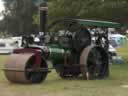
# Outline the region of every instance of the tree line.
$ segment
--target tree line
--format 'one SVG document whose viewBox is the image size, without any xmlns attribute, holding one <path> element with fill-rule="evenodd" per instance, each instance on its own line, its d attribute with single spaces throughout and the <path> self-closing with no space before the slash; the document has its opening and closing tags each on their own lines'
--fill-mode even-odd
<svg viewBox="0 0 128 96">
<path fill-rule="evenodd" d="M 48 13 L 48 21 L 51 22 L 60 18 L 76 18 L 89 19 L 102 20 L 118 22 L 125 24 L 127 24 L 128 20 L 128 0 L 48 0 L 48 8 L 49 6 Z M 33 0 L 3 0 L 5 8 L 5 10 L 0 13 L 4 16 L 3 20 L 0 21 L 0 32 L 5 32 L 9 34 L 18 35 L 27 35 L 33 33 L 37 33 L 39 28 L 39 14 L 38 7 L 31 1 Z"/>
</svg>

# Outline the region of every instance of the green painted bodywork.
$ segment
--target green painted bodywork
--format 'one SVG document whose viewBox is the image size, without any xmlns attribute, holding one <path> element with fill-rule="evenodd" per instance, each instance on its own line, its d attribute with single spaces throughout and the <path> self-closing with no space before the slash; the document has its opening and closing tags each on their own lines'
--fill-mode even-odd
<svg viewBox="0 0 128 96">
<path fill-rule="evenodd" d="M 66 56 L 71 56 L 71 52 L 70 48 L 66 48 L 61 46 L 58 44 L 50 44 L 48 45 L 49 55 L 49 59 L 52 60 L 53 64 L 63 64 L 64 62 L 65 55 Z M 102 27 L 103 29 L 103 27 L 106 28 L 120 28 L 121 26 L 121 24 L 119 23 L 113 22 L 103 21 L 93 20 L 79 19 L 74 19 L 80 24 L 86 26 Z"/>
<path fill-rule="evenodd" d="M 122 25 L 120 23 L 112 22 L 105 21 L 93 20 L 80 19 L 76 19 L 76 22 L 77 20 L 79 24 L 86 26 L 90 26 L 99 27 L 112 28 L 120 28 Z"/>
<path fill-rule="evenodd" d="M 71 54 L 70 51 L 63 48 L 58 47 L 56 46 L 57 47 L 53 46 L 55 47 L 51 46 L 47 49 L 49 49 L 49 59 L 52 60 L 53 64 L 60 64 L 64 62 L 64 58 L 65 56 L 69 56 Z"/>
</svg>

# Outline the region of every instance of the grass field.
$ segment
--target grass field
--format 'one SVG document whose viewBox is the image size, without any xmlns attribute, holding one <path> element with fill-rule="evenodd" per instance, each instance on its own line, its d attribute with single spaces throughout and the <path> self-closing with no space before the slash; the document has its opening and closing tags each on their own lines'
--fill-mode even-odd
<svg viewBox="0 0 128 96">
<path fill-rule="evenodd" d="M 49 74 L 47 80 L 40 84 L 29 85 L 15 84 L 8 82 L 4 76 L 4 74 L 2 70 L 0 70 L 0 96 L 128 96 L 128 63 L 120 65 L 111 65 L 110 68 L 110 76 L 108 79 L 102 80 L 90 80 L 90 81 L 79 79 L 81 78 L 68 80 L 63 80 L 53 71 Z M 122 48 L 118 49 L 119 54 L 120 54 L 126 59 L 128 59 L 128 53 L 128 49 L 124 47 L 125 48 Z M 0 56 L 0 68 L 2 69 L 7 56 L 3 56 Z"/>
</svg>

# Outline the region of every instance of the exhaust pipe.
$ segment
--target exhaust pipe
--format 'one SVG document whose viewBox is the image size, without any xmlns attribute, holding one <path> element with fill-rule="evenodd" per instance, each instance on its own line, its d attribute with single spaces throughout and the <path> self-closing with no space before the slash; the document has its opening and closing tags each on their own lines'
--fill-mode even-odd
<svg viewBox="0 0 128 96">
<path fill-rule="evenodd" d="M 46 28 L 47 20 L 47 16 L 48 6 L 46 1 L 43 1 L 40 5 L 39 9 L 40 15 L 40 21 L 39 19 L 40 23 L 39 29 L 40 39 L 40 44 L 43 45 L 44 43 L 45 37 L 44 37 L 46 33 Z"/>
</svg>

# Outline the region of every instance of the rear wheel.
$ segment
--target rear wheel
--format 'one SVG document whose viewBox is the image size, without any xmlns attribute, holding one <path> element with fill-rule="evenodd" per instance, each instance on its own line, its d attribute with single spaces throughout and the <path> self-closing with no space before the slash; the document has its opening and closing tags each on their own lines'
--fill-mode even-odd
<svg viewBox="0 0 128 96">
<path fill-rule="evenodd" d="M 108 72 L 108 56 L 104 49 L 101 47 L 96 47 L 98 46 L 92 47 L 91 46 L 86 48 L 85 48 L 82 53 L 81 55 L 80 62 L 81 66 L 82 64 L 81 69 L 81 71 L 83 75 L 84 78 L 89 79 L 102 79 L 106 77 L 108 75 L 106 75 Z"/>
</svg>

